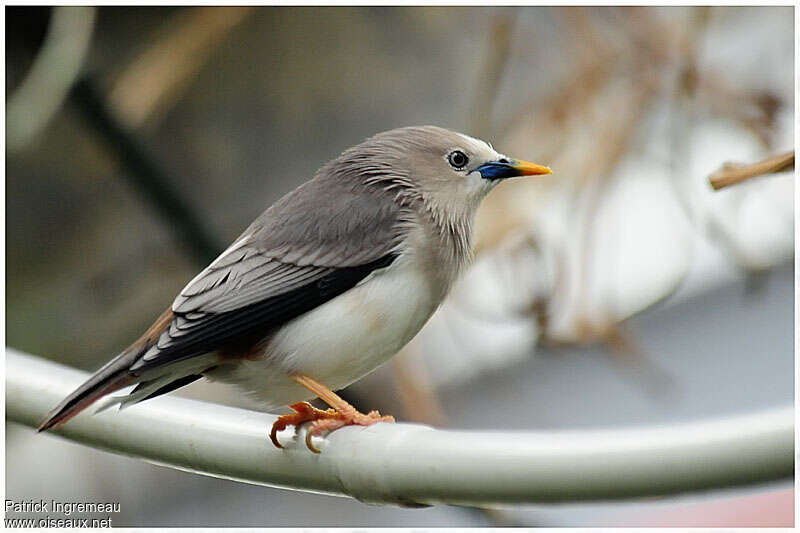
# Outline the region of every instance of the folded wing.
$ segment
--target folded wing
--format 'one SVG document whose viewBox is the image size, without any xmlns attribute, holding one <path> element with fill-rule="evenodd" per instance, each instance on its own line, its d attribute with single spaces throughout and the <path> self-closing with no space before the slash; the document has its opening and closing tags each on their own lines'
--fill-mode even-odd
<svg viewBox="0 0 800 533">
<path fill-rule="evenodd" d="M 104 367 L 53 410 L 41 425 L 40 431 L 61 424 L 101 397 L 126 385 L 138 383 L 135 401 L 150 398 L 196 379 L 209 363 L 203 354 L 232 347 L 244 349 L 288 321 L 319 306 L 353 287 L 375 270 L 388 267 L 402 250 L 405 229 L 403 208 L 394 201 L 391 192 L 345 181 L 319 178 L 307 183 L 284 197 L 264 213 L 224 252 L 182 290 L 168 311 L 137 341 Z"/>
</svg>

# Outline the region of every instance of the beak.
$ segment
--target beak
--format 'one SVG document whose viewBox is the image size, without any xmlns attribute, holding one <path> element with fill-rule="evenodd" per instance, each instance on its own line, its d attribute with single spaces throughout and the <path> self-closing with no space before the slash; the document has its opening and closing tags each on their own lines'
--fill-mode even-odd
<svg viewBox="0 0 800 533">
<path fill-rule="evenodd" d="M 526 161 L 502 158 L 497 161 L 488 162 L 473 170 L 479 172 L 484 179 L 497 180 L 520 176 L 541 175 L 552 174 L 552 170 L 548 167 Z"/>
</svg>

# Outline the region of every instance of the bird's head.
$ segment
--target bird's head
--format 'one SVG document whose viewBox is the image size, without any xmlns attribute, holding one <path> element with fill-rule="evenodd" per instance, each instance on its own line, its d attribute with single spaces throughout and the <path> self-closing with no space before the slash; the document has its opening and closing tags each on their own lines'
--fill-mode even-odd
<svg viewBox="0 0 800 533">
<path fill-rule="evenodd" d="M 457 215 L 472 215 L 488 192 L 501 181 L 514 177 L 549 174 L 551 170 L 547 167 L 499 154 L 488 142 L 435 126 L 421 126 L 400 128 L 381 133 L 344 152 L 329 168 L 339 173 L 359 176 L 364 182 L 378 184 L 399 192 L 407 191 L 411 196 L 421 199 L 429 209 Z"/>
<path fill-rule="evenodd" d="M 470 240 L 472 222 L 482 199 L 501 181 L 514 177 L 550 174 L 551 170 L 547 167 L 499 154 L 488 142 L 435 126 L 419 126 L 394 129 L 380 133 L 349 149 L 320 169 L 315 178 L 327 181 L 331 187 L 344 187 L 365 192 L 364 188 L 375 193 L 375 206 L 387 201 L 401 204 L 405 213 L 413 218 L 426 213 L 432 218 L 441 231 L 455 231 L 461 239 Z M 362 202 L 370 196 L 359 195 Z"/>
</svg>

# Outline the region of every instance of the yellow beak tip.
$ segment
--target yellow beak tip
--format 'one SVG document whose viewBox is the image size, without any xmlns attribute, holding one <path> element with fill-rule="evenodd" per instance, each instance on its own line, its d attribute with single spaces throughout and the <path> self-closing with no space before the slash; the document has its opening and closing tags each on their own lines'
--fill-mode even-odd
<svg viewBox="0 0 800 533">
<path fill-rule="evenodd" d="M 524 176 L 533 175 L 545 175 L 554 173 L 549 167 L 532 163 L 527 161 L 517 160 L 515 167 L 520 174 Z"/>
</svg>

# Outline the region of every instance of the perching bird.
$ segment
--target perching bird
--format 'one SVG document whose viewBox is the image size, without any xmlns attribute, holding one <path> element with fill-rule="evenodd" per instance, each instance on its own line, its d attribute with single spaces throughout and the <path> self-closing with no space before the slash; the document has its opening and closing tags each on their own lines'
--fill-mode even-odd
<svg viewBox="0 0 800 533">
<path fill-rule="evenodd" d="M 237 385 L 272 408 L 289 404 L 295 412 L 277 419 L 270 436 L 278 448 L 277 431 L 311 421 L 306 443 L 314 452 L 310 437 L 350 424 L 364 425 L 393 420 L 374 411 L 364 415 L 332 392 L 351 384 L 384 363 L 414 337 L 448 293 L 451 286 L 472 257 L 471 240 L 473 221 L 480 202 L 500 180 L 517 176 L 550 174 L 550 168 L 500 155 L 486 142 L 434 126 L 401 128 L 381 133 L 346 151 L 322 167 L 313 178 L 285 196 L 256 219 L 230 247 L 186 285 L 172 304 L 138 340 L 107 364 L 49 413 L 38 429 L 42 431 L 61 425 L 103 396 L 136 383 L 129 395 L 113 398 L 105 407 L 119 403 L 123 407 L 175 390 L 202 377 Z M 305 402 L 316 395 L 333 408 L 322 411 Z"/>
</svg>

